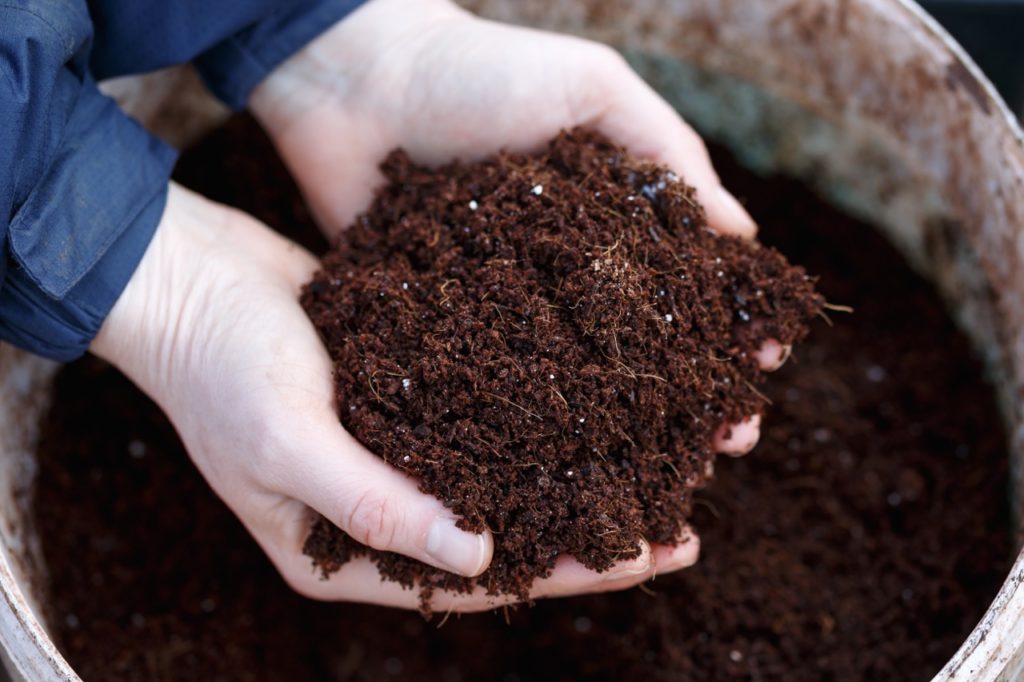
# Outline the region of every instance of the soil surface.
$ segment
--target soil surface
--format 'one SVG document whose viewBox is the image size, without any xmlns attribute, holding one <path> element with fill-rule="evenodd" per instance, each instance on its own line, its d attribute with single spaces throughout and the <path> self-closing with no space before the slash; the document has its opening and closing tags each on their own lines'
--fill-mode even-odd
<svg viewBox="0 0 1024 682">
<path fill-rule="evenodd" d="M 760 446 L 744 459 L 718 461 L 714 483 L 696 494 L 692 522 L 702 536 L 702 558 L 695 567 L 624 593 L 540 602 L 536 606 L 425 622 L 419 614 L 360 606 L 311 603 L 289 591 L 252 540 L 196 472 L 166 419 L 117 372 L 92 360 L 71 365 L 60 374 L 40 456 L 34 513 L 50 575 L 50 623 L 64 654 L 86 680 L 577 680 L 581 679 L 926 680 L 951 656 L 986 609 L 1011 563 L 1006 443 L 989 386 L 934 293 L 871 228 L 833 210 L 791 180 L 755 178 L 716 152 L 716 164 L 728 186 L 744 199 L 762 227 L 762 239 L 821 277 L 817 287 L 831 300 L 855 306 L 856 314 L 819 323 L 793 359 L 764 388 L 771 401 Z M 239 117 L 181 160 L 178 177 L 213 197 L 234 203 L 320 249 L 293 185 L 251 120 Z"/>
<path fill-rule="evenodd" d="M 803 338 L 823 302 L 803 269 L 790 266 L 779 252 L 752 241 L 712 233 L 692 190 L 667 169 L 636 160 L 595 132 L 564 132 L 538 155 L 506 155 L 473 164 L 455 163 L 433 170 L 413 164 L 403 152 L 393 152 L 381 167 L 387 182 L 369 209 L 343 235 L 301 297 L 335 364 L 336 397 L 341 421 L 369 449 L 411 475 L 461 517 L 460 528 L 494 531 L 495 555 L 485 574 L 471 581 L 399 555 L 368 549 L 320 516 L 303 549 L 326 576 L 356 554 L 369 554 L 386 578 L 422 589 L 424 609 L 434 587 L 467 592 L 477 583 L 491 594 L 513 593 L 526 600 L 533 579 L 549 575 L 558 556 L 568 554 L 597 572 L 639 554 L 641 537 L 653 543 L 687 542 L 684 527 L 695 489 L 704 485 L 713 471 L 715 433 L 763 410 L 765 399 L 755 386 L 763 380 L 754 353 L 768 337 L 789 345 Z"/>
</svg>

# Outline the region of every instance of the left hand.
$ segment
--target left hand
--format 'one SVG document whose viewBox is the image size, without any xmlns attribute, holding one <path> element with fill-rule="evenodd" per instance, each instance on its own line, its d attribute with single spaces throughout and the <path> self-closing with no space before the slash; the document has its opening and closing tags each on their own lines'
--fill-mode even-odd
<svg viewBox="0 0 1024 682">
<path fill-rule="evenodd" d="M 250 104 L 292 171 L 323 228 L 334 235 L 370 204 L 374 189 L 384 181 L 377 167 L 391 149 L 402 147 L 418 162 L 429 164 L 481 159 L 502 150 L 527 152 L 539 149 L 562 130 L 578 126 L 593 127 L 639 156 L 668 166 L 696 189 L 713 229 L 752 238 L 756 225 L 737 200 L 723 188 L 711 164 L 706 147 L 696 132 L 607 45 L 570 37 L 478 19 L 446 0 L 371 0 L 276 69 L 253 93 Z"/>
</svg>

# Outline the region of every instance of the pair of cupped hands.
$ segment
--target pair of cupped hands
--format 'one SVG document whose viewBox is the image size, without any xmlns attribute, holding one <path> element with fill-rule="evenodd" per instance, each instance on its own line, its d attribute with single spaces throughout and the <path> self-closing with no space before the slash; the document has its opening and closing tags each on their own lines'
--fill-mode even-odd
<svg viewBox="0 0 1024 682">
<path fill-rule="evenodd" d="M 368 558 L 355 559 L 324 581 L 301 551 L 314 509 L 360 542 L 377 549 L 400 553 L 467 577 L 485 571 L 493 554 L 493 537 L 459 530 L 453 513 L 355 440 L 340 424 L 333 400 L 332 364 L 314 328 L 297 301 L 300 290 L 319 265 L 312 255 L 241 211 L 211 202 L 172 183 L 163 218 L 141 263 L 92 345 L 92 351 L 120 368 L 165 410 L 205 479 L 235 513 L 295 590 L 311 597 L 417 608 L 418 594 L 381 579 Z M 368 203 L 381 180 L 377 166 L 389 150 L 401 146 L 422 163 L 481 158 L 501 150 L 535 151 L 562 129 L 582 125 L 596 128 L 637 155 L 669 166 L 697 190 L 714 230 L 754 238 L 756 226 L 738 202 L 721 186 L 700 137 L 610 49 L 592 42 L 484 21 L 444 0 L 371 0 L 278 67 L 254 91 L 249 106 L 271 137 L 328 236 L 338 234 Z M 677 546 L 644 545 L 641 555 L 598 574 L 563 556 L 550 576 L 533 584 L 534 598 L 622 589 L 695 563 L 700 547 L 690 532 Z M 475 611 L 509 602 L 511 597 L 489 597 L 479 588 L 469 595 L 435 594 L 434 610 Z M 715 443 L 721 452 L 741 455 L 756 444 L 759 422 L 755 417 L 722 432 Z M 784 349 L 770 340 L 759 352 L 763 367 L 780 365 Z"/>
</svg>

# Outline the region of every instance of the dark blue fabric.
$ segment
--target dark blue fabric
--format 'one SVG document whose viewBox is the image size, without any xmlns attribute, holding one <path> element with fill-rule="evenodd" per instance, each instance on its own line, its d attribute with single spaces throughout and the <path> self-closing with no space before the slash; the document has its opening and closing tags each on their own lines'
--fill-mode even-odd
<svg viewBox="0 0 1024 682">
<path fill-rule="evenodd" d="M 209 86 L 232 107 L 243 107 L 252 88 L 276 65 L 359 4 L 354 0 L 310 0 L 287 2 L 253 0 L 0 0 L 0 338 L 53 359 L 68 360 L 83 354 L 137 266 L 162 215 L 175 152 L 149 134 L 97 90 L 95 79 L 146 71 L 195 59 Z"/>
<path fill-rule="evenodd" d="M 319 0 L 315 2 L 306 2 L 294 7 L 283 7 L 256 24 L 251 25 L 212 48 L 197 59 L 195 63 L 206 84 L 226 103 L 234 109 L 244 108 L 250 92 L 270 70 L 331 25 L 360 5 L 364 0 Z"/>
<path fill-rule="evenodd" d="M 90 8 L 96 29 L 96 46 L 90 63 L 98 79 L 150 70 L 193 60 L 208 86 L 233 109 L 244 108 L 250 91 L 270 70 L 331 25 L 362 4 L 363 0 L 178 0 L 159 2 L 139 0 L 90 0 Z"/>
</svg>

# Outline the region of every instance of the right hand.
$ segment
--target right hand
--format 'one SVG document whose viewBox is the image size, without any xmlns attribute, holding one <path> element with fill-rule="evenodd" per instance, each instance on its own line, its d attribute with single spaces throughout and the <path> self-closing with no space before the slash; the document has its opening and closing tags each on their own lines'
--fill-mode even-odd
<svg viewBox="0 0 1024 682">
<path fill-rule="evenodd" d="M 218 495 L 233 510 L 294 589 L 317 599 L 358 601 L 417 609 L 418 593 L 381 580 L 374 565 L 365 557 L 353 561 L 324 581 L 301 550 L 310 526 L 310 508 L 325 516 L 358 541 L 380 550 L 397 552 L 467 577 L 486 570 L 493 552 L 493 537 L 463 532 L 454 526 L 454 514 L 436 499 L 419 491 L 415 482 L 367 450 L 341 427 L 333 400 L 332 364 L 313 326 L 297 301 L 301 287 L 319 265 L 311 255 L 245 214 L 214 203 L 172 184 L 164 216 L 143 259 L 92 345 L 92 351 L 116 365 L 158 403 L 172 421 L 197 467 Z M 642 556 L 598 575 L 564 556 L 551 577 L 534 584 L 534 598 L 626 588 L 661 573 L 693 564 L 698 552 L 696 540 L 674 547 L 645 548 Z M 472 595 L 435 594 L 434 610 L 480 611 L 513 600 L 487 597 L 480 589 Z"/>
</svg>

